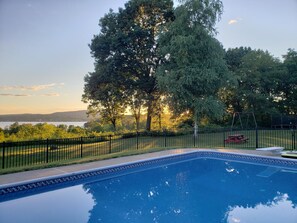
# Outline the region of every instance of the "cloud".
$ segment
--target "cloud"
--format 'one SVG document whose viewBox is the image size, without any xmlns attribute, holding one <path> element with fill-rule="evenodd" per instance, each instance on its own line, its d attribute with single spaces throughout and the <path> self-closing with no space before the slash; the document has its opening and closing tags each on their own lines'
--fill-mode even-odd
<svg viewBox="0 0 297 223">
<path fill-rule="evenodd" d="M 14 90 L 31 91 L 38 91 L 46 89 L 52 88 L 56 86 L 62 86 L 65 84 L 63 83 L 54 83 L 50 84 L 40 85 L 24 86 L 22 85 L 16 86 L 0 86 L 0 90 Z"/>
<path fill-rule="evenodd" d="M 232 19 L 230 20 L 229 20 L 228 24 L 230 25 L 238 23 L 238 20 L 236 19 Z"/>
<path fill-rule="evenodd" d="M 32 95 L 26 94 L 0 94 L 0 96 L 4 96 L 17 97 L 29 97 Z"/>
<path fill-rule="evenodd" d="M 22 94 L 16 94 L 4 93 L 0 93 L 0 96 L 7 97 L 25 97 L 38 96 L 53 97 L 59 97 L 60 95 L 61 94 L 55 93 L 50 93 L 38 95 Z"/>
<path fill-rule="evenodd" d="M 47 93 L 49 94 L 44 94 L 40 96 L 53 97 L 57 97 L 61 96 L 57 93 Z"/>
</svg>

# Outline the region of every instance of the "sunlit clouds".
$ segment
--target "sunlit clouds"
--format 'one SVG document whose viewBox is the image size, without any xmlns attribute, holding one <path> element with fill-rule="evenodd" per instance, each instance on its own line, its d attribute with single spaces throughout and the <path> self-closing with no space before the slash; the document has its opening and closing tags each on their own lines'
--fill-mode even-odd
<svg viewBox="0 0 297 223">
<path fill-rule="evenodd" d="M 4 96 L 9 97 L 29 97 L 32 95 L 26 94 L 10 94 L 6 93 L 8 94 L 2 93 L 0 93 L 0 96 L 2 96 L 6 97 Z"/>
<path fill-rule="evenodd" d="M 239 22 L 235 19 L 232 19 L 231 21 L 230 19 L 228 23 L 229 25 L 234 24 Z"/>
<path fill-rule="evenodd" d="M 38 95 L 38 94 L 33 95 L 29 94 L 14 94 L 4 93 L 0 93 L 0 98 L 1 96 L 6 97 L 26 97 L 37 96 L 52 97 L 58 97 L 61 95 L 57 93 L 52 93 L 42 94 Z"/>
<path fill-rule="evenodd" d="M 13 90 L 30 91 L 38 91 L 47 89 L 52 88 L 58 86 L 64 86 L 64 83 L 58 83 L 60 84 L 53 83 L 51 84 L 39 85 L 25 86 L 21 85 L 17 86 L 0 86 L 0 90 L 4 90 L 5 91 L 9 90 Z"/>
<path fill-rule="evenodd" d="M 43 94 L 40 96 L 53 97 L 57 97 L 61 96 L 57 93 L 50 93 L 48 94 Z"/>
<path fill-rule="evenodd" d="M 239 21 L 243 19 L 239 18 L 235 18 L 237 19 L 232 19 L 228 21 L 229 26 L 230 25 L 233 25 L 238 23 L 241 22 Z"/>
<path fill-rule="evenodd" d="M 56 97 L 60 96 L 60 94 L 56 92 L 45 92 L 49 90 L 51 91 L 53 90 L 55 91 L 62 86 L 64 86 L 64 83 L 53 83 L 51 84 L 46 84 L 27 86 L 20 85 L 6 86 L 0 86 L 0 96 L 5 97 L 24 97 L 39 96 L 52 97 Z M 33 94 L 29 93 L 29 92 L 40 92 L 40 94 L 38 93 Z M 25 93 L 19 93 L 21 92 L 25 92 L 27 91 L 28 92 L 27 94 Z"/>
</svg>

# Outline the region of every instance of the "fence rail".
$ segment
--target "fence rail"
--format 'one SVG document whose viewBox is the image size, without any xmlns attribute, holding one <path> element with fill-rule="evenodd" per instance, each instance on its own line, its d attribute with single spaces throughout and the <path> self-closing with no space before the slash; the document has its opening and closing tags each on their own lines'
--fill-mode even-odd
<svg viewBox="0 0 297 223">
<path fill-rule="evenodd" d="M 296 149 L 296 129 L 285 129 L 281 130 L 277 129 L 231 130 L 222 130 L 200 131 L 196 137 L 191 132 L 179 134 L 171 134 L 166 131 L 160 134 L 148 134 L 144 135 L 138 133 L 132 134 L 101 137 L 85 137 L 61 139 L 52 139 L 28 141 L 10 142 L 4 142 L 0 143 L 0 168 L 5 169 L 19 167 L 31 166 L 88 157 L 97 156 L 127 151 L 138 150 L 144 150 L 152 148 L 186 147 L 201 148 L 238 148 L 247 149 L 276 146 L 281 146 L 292 151 Z M 239 142 L 230 142 L 226 139 L 231 135 L 243 135 L 247 141 Z"/>
</svg>

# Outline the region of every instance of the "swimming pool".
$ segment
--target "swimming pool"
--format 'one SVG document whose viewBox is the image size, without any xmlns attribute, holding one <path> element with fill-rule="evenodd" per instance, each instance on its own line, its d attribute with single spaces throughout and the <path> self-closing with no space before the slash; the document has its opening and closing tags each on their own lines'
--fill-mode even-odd
<svg viewBox="0 0 297 223">
<path fill-rule="evenodd" d="M 133 222 L 152 222 L 213 223 L 237 223 L 278 222 L 297 223 L 297 162 L 293 160 L 227 153 L 203 151 L 199 151 L 180 155 L 170 156 L 85 172 L 62 176 L 58 178 L 51 178 L 19 185 L 13 185 L 0 188 L 0 222 Z"/>
</svg>

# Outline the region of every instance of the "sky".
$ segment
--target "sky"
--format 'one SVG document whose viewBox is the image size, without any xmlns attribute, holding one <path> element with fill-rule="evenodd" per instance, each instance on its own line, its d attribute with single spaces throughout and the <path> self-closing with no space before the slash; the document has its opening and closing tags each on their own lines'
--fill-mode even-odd
<svg viewBox="0 0 297 223">
<path fill-rule="evenodd" d="M 87 109 L 87 105 L 81 101 L 84 83 L 84 76 L 94 70 L 94 60 L 91 56 L 89 46 L 93 37 L 100 32 L 99 21 L 111 8 L 116 11 L 125 4 L 126 0 L 0 0 L 0 114 L 38 113 L 43 114 L 56 112 L 82 110 Z M 222 44 L 225 49 L 243 46 L 258 49 L 266 50 L 280 60 L 290 47 L 297 50 L 297 0 L 222 0 L 224 7 L 224 12 L 216 27 L 218 32 L 217 38 Z"/>
</svg>

